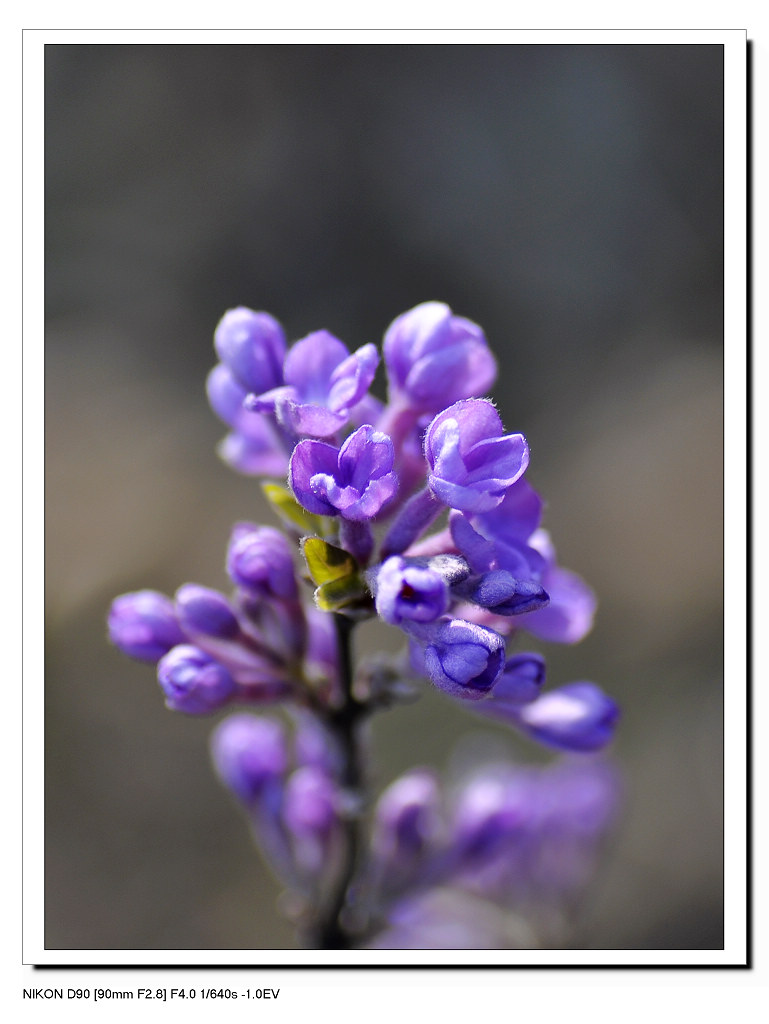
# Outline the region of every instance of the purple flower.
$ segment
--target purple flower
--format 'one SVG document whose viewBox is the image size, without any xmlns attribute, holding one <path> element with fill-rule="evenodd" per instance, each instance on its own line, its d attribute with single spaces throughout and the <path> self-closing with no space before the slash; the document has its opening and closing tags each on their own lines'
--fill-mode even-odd
<svg viewBox="0 0 769 1024">
<path fill-rule="evenodd" d="M 261 393 L 277 386 L 282 382 L 282 370 L 286 349 L 285 336 L 280 324 L 268 313 L 254 311 L 245 307 L 237 307 L 226 312 L 216 328 L 214 339 L 215 349 L 221 361 L 229 370 L 242 388 L 249 392 Z"/>
<path fill-rule="evenodd" d="M 180 627 L 172 600 L 162 594 L 148 589 L 119 596 L 112 604 L 108 618 L 109 639 L 121 650 L 133 658 L 155 663 L 173 647 L 187 639 Z"/>
<path fill-rule="evenodd" d="M 468 512 L 485 512 L 500 504 L 506 492 L 525 471 L 529 460 L 529 448 L 522 434 L 504 435 L 502 421 L 490 401 L 479 399 L 468 399 L 456 403 L 437 415 L 429 425 L 425 438 L 425 454 L 430 468 L 429 487 L 442 502 L 452 508 Z"/>
<path fill-rule="evenodd" d="M 473 700 L 480 700 L 488 693 L 502 670 L 505 653 L 504 640 L 499 634 L 483 626 L 458 619 L 452 619 L 422 627 L 410 624 L 407 630 L 424 646 L 421 652 L 418 647 L 413 650 L 419 668 L 423 669 L 437 687 L 452 696 Z"/>
<path fill-rule="evenodd" d="M 346 519 L 354 521 L 368 520 L 375 516 L 397 491 L 397 477 L 393 470 L 393 446 L 389 437 L 377 431 L 370 425 L 363 425 L 350 435 L 339 450 L 321 441 L 303 440 L 296 446 L 290 462 L 289 481 L 297 500 L 309 511 L 315 514 L 330 516 L 340 515 Z"/>
<path fill-rule="evenodd" d="M 287 763 L 286 745 L 283 727 L 274 721 L 245 713 L 228 716 L 219 724 L 212 735 L 211 748 L 215 768 L 222 781 L 239 799 L 248 804 L 258 798 L 266 786 L 281 779 L 286 769 Z"/>
<path fill-rule="evenodd" d="M 500 773 L 489 770 L 478 775 L 465 784 L 458 797 L 452 828 L 452 843 L 456 866 L 461 869 L 495 857 L 513 840 L 519 836 L 532 817 L 533 809 L 528 787 L 511 772 Z"/>
<path fill-rule="evenodd" d="M 397 317 L 384 335 L 383 352 L 388 374 L 391 396 L 404 398 L 414 410 L 432 414 L 458 400 L 483 395 L 492 385 L 496 376 L 496 361 L 489 350 L 482 328 L 466 319 L 453 315 L 449 306 L 439 302 L 425 302 Z"/>
<path fill-rule="evenodd" d="M 405 619 L 420 622 L 433 622 L 447 611 L 449 603 L 449 588 L 443 576 L 427 565 L 412 563 L 398 556 L 394 556 L 383 562 L 376 575 L 374 585 L 376 593 L 376 609 L 381 618 L 393 625 L 400 625 Z"/>
<path fill-rule="evenodd" d="M 236 684 L 228 670 L 196 646 L 182 644 L 171 649 L 158 663 L 158 680 L 166 698 L 166 705 L 169 709 L 191 714 L 207 714 L 219 709 L 231 700 L 236 691 Z"/>
<path fill-rule="evenodd" d="M 515 711 L 514 721 L 525 733 L 542 743 L 562 750 L 573 751 L 594 751 L 602 748 L 611 740 L 619 714 L 619 707 L 595 685 L 588 682 L 576 682 L 551 691 Z"/>
<path fill-rule="evenodd" d="M 227 572 L 235 584 L 257 595 L 295 602 L 298 596 L 291 545 L 280 531 L 269 527 L 261 527 L 248 523 L 239 523 L 233 528 L 227 553 Z"/>
<path fill-rule="evenodd" d="M 347 423 L 354 408 L 363 400 L 374 377 L 380 359 L 374 345 L 364 345 L 351 355 L 343 343 L 328 332 L 321 330 L 313 333 L 295 343 L 289 351 L 284 364 L 284 385 L 261 394 L 256 392 L 247 398 L 246 407 L 257 411 L 274 413 L 279 424 L 297 436 L 330 437 Z"/>
</svg>

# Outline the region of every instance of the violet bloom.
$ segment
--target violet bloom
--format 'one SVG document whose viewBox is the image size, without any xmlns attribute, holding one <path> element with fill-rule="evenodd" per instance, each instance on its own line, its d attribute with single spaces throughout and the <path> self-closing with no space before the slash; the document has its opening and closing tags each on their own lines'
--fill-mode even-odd
<svg viewBox="0 0 769 1024">
<path fill-rule="evenodd" d="M 528 466 L 529 448 L 522 434 L 505 435 L 501 420 L 490 400 L 468 399 L 456 403 L 437 415 L 429 425 L 425 438 L 425 453 L 430 469 L 428 486 L 440 501 L 452 508 L 474 513 L 488 511 L 501 503 L 507 491 L 522 475 Z"/>
<path fill-rule="evenodd" d="M 254 311 L 245 307 L 237 307 L 226 312 L 217 326 L 214 337 L 214 343 L 217 354 L 222 362 L 230 371 L 240 386 L 248 392 L 260 393 L 277 386 L 282 382 L 282 369 L 286 351 L 286 342 L 283 330 L 279 323 L 268 313 Z"/>
<path fill-rule="evenodd" d="M 264 788 L 283 778 L 287 765 L 287 753 L 283 726 L 274 721 L 245 713 L 228 716 L 216 727 L 211 740 L 211 751 L 216 771 L 223 783 L 244 803 L 250 804 L 264 792 Z"/>
<path fill-rule="evenodd" d="M 374 581 L 376 609 L 381 619 L 393 625 L 399 625 L 405 621 L 428 622 L 436 620 L 447 611 L 449 603 L 449 588 L 443 576 L 427 565 L 412 563 L 398 556 L 393 556 L 385 561 L 379 568 Z"/>
<path fill-rule="evenodd" d="M 289 471 L 289 482 L 299 503 L 311 513 L 328 516 L 341 516 L 350 521 L 366 521 L 374 517 L 395 494 L 398 483 L 393 467 L 394 452 L 390 437 L 365 424 L 350 435 L 339 450 L 323 441 L 301 440 L 292 454 Z"/>
<path fill-rule="evenodd" d="M 619 714 L 619 708 L 600 688 L 590 682 L 576 682 L 551 691 L 524 705 L 515 712 L 511 720 L 525 733 L 543 744 L 567 751 L 587 752 L 601 749 L 611 740 Z"/>
<path fill-rule="evenodd" d="M 274 413 L 279 424 L 297 436 L 330 437 L 347 424 L 354 408 L 364 399 L 375 374 L 379 359 L 375 345 L 364 345 L 351 355 L 345 345 L 327 331 L 320 330 L 293 344 L 286 357 L 283 370 L 285 384 L 260 393 L 254 392 L 246 401 L 246 408 L 257 411 Z"/>
<path fill-rule="evenodd" d="M 185 642 L 187 638 L 180 627 L 173 603 L 167 596 L 150 589 L 122 595 L 113 601 L 108 618 L 109 635 L 112 642 L 127 655 L 148 662 L 155 663 L 174 646 Z"/>
<path fill-rule="evenodd" d="M 499 634 L 483 626 L 458 619 L 452 619 L 424 626 L 403 623 L 404 627 L 423 647 L 415 646 L 412 653 L 417 667 L 425 672 L 437 687 L 452 696 L 470 700 L 481 700 L 493 686 L 503 667 L 505 652 L 504 640 Z"/>
<path fill-rule="evenodd" d="M 291 546 L 283 533 L 273 528 L 257 526 L 249 523 L 237 523 L 233 529 L 227 552 L 227 572 L 235 584 L 256 595 L 294 602 L 298 596 Z"/>
<path fill-rule="evenodd" d="M 383 352 L 388 374 L 391 398 L 396 402 L 407 403 L 416 412 L 432 414 L 461 399 L 482 395 L 488 391 L 496 378 L 496 362 L 488 347 L 483 331 L 477 324 L 453 314 L 449 306 L 439 302 L 425 302 L 397 317 L 384 335 Z"/>
<path fill-rule="evenodd" d="M 166 698 L 166 705 L 169 709 L 195 715 L 212 713 L 222 707 L 234 697 L 237 688 L 234 680 L 226 668 L 196 646 L 183 644 L 171 649 L 158 663 L 158 680 Z"/>
</svg>

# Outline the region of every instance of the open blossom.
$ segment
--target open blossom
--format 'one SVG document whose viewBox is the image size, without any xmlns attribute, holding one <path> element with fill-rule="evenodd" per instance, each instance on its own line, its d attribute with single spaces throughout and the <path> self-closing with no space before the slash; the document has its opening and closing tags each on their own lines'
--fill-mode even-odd
<svg viewBox="0 0 769 1024">
<path fill-rule="evenodd" d="M 403 396 L 413 410 L 425 413 L 435 413 L 457 400 L 486 394 L 496 376 L 496 362 L 488 347 L 484 333 L 478 325 L 464 318 L 453 315 L 449 306 L 439 302 L 425 302 L 394 319 L 384 336 L 383 351 L 391 392 L 395 396 Z"/>
<path fill-rule="evenodd" d="M 286 357 L 283 369 L 284 385 L 250 395 L 245 406 L 254 411 L 274 413 L 279 424 L 297 436 L 330 437 L 347 424 L 355 407 L 365 398 L 378 366 L 379 356 L 373 344 L 364 345 L 351 355 L 341 340 L 324 330 L 315 332 L 293 344 Z"/>
<path fill-rule="evenodd" d="M 507 491 L 525 472 L 529 461 L 529 448 L 522 434 L 505 435 L 501 419 L 491 402 L 480 399 L 468 399 L 456 403 L 437 415 L 429 425 L 425 438 L 425 453 L 429 468 L 428 486 L 440 501 L 452 508 L 470 512 L 485 512 L 501 503 Z"/>
<path fill-rule="evenodd" d="M 397 476 L 393 470 L 393 446 L 389 437 L 377 431 L 370 425 L 364 425 L 350 435 L 339 450 L 324 442 L 304 439 L 296 446 L 290 462 L 289 480 L 297 500 L 310 512 L 321 515 L 336 516 L 355 521 L 372 519 L 394 495 L 398 485 Z"/>
</svg>

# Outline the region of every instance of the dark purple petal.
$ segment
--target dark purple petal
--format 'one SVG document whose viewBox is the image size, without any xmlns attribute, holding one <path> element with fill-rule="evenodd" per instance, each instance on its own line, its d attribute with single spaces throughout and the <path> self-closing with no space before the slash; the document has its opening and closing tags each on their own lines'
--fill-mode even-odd
<svg viewBox="0 0 769 1024">
<path fill-rule="evenodd" d="M 547 593 L 537 581 L 528 579 L 518 579 L 506 570 L 494 570 L 463 582 L 453 591 L 457 596 L 488 609 L 493 613 L 499 615 L 517 615 L 532 612 L 547 605 L 549 599 Z"/>
<path fill-rule="evenodd" d="M 216 329 L 214 340 L 215 348 L 219 357 L 246 391 L 260 393 L 276 386 L 282 382 L 282 368 L 286 347 L 285 336 L 279 323 L 267 313 L 253 311 L 245 307 L 237 307 L 226 312 Z"/>
<path fill-rule="evenodd" d="M 227 669 L 197 647 L 190 645 L 180 645 L 173 648 L 158 663 L 158 680 L 166 698 L 166 707 L 189 714 L 207 714 L 219 709 L 231 700 L 236 691 L 236 684 Z"/>
<path fill-rule="evenodd" d="M 110 640 L 122 651 L 132 657 L 145 661 L 155 663 L 174 646 L 184 643 L 187 638 L 180 627 L 173 603 L 167 596 L 150 589 L 123 595 L 114 600 L 109 612 L 108 625 Z"/>
</svg>

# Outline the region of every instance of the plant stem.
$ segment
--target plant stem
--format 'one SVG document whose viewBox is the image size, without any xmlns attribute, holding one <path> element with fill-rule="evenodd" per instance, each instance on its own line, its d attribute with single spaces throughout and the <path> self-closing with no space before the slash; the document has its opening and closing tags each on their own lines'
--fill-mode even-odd
<svg viewBox="0 0 769 1024">
<path fill-rule="evenodd" d="M 343 699 L 341 704 L 327 713 L 324 724 L 334 738 L 342 757 L 342 784 L 350 799 L 351 807 L 343 824 L 341 863 L 327 899 L 319 910 L 309 937 L 314 948 L 329 949 L 351 949 L 352 938 L 340 920 L 346 901 L 348 890 L 354 876 L 360 845 L 360 817 L 358 805 L 362 802 L 363 770 L 360 743 L 360 724 L 367 711 L 366 707 L 355 699 L 352 692 L 353 674 L 352 670 L 351 635 L 354 621 L 342 615 L 334 614 L 338 638 L 340 680 Z"/>
</svg>

